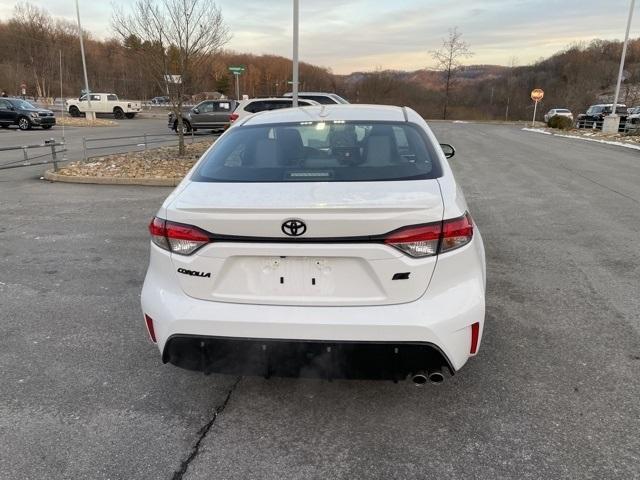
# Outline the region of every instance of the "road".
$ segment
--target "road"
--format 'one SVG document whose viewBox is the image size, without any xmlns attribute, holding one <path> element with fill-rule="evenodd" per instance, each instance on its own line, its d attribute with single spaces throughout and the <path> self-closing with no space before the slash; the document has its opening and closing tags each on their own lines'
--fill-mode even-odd
<svg viewBox="0 0 640 480">
<path fill-rule="evenodd" d="M 94 156 L 128 151 L 132 148 L 144 149 L 144 134 L 148 134 L 148 141 L 151 146 L 169 145 L 177 143 L 177 137 L 167 127 L 166 118 L 159 114 L 154 117 L 148 115 L 130 120 L 118 120 L 116 126 L 96 127 L 66 127 L 56 126 L 50 130 L 45 130 L 37 128 L 27 131 L 20 131 L 14 127 L 7 129 L 0 129 L 0 147 L 7 147 L 42 144 L 47 140 L 53 139 L 58 142 L 65 141 L 67 150 L 64 155 L 66 160 L 78 160 L 84 158 L 83 137 L 92 139 L 87 145 L 91 150 L 87 151 L 88 156 Z M 0 170 L 4 165 L 15 164 L 23 159 L 23 150 L 8 152 L 0 152 Z M 199 131 L 187 137 L 187 142 L 211 135 L 210 131 Z M 29 156 L 36 156 L 51 152 L 49 148 L 29 150 Z M 138 136 L 137 138 L 109 140 L 99 140 L 109 138 L 123 137 Z M 127 146 L 123 147 L 118 146 L 128 143 L 140 145 L 136 147 Z M 50 156 L 39 160 L 50 160 Z M 38 166 L 38 171 L 42 172 L 43 168 Z"/>
<path fill-rule="evenodd" d="M 149 187 L 104 187 L 44 183 L 34 168 L 0 173 L 0 294 L 2 334 L 0 338 L 0 477 L 16 479 L 292 479 L 557 478 L 640 479 L 640 298 L 637 287 L 640 276 L 640 159 L 634 150 L 524 132 L 513 126 L 438 123 L 433 126 L 441 141 L 455 144 L 458 154 L 451 162 L 486 241 L 488 270 L 487 319 L 481 354 L 441 386 L 414 387 L 410 382 L 328 381 L 205 376 L 162 364 L 157 350 L 146 338 L 138 301 L 148 256 L 146 225 L 169 190 Z"/>
</svg>

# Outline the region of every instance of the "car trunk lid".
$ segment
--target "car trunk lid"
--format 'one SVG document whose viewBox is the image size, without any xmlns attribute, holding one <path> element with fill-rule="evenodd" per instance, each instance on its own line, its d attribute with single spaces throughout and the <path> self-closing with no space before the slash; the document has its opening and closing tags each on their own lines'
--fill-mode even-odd
<svg viewBox="0 0 640 480">
<path fill-rule="evenodd" d="M 435 265 L 436 257 L 412 258 L 378 240 L 385 234 L 406 226 L 442 221 L 443 203 L 437 180 L 391 182 L 261 183 L 250 184 L 193 182 L 187 185 L 167 208 L 167 220 L 196 226 L 211 233 L 214 241 L 190 256 L 172 255 L 178 281 L 187 295 L 204 300 L 283 305 L 374 305 L 400 303 L 416 300 L 425 292 Z M 299 237 L 288 236 L 282 224 L 293 219 L 303 222 L 307 230 Z"/>
</svg>

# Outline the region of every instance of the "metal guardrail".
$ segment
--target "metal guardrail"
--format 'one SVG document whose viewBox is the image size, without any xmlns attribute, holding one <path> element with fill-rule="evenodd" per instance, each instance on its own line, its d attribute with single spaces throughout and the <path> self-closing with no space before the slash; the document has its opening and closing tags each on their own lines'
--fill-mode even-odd
<svg viewBox="0 0 640 480">
<path fill-rule="evenodd" d="M 178 143 L 178 136 L 174 133 L 152 134 L 144 133 L 142 134 L 126 136 L 95 138 L 82 137 L 83 149 L 83 160 L 87 161 L 88 159 L 105 155 L 106 154 L 91 154 L 91 152 L 109 149 L 115 149 L 127 147 L 141 147 L 141 149 L 146 151 L 151 146 L 158 144 L 163 144 Z M 189 136 L 191 139 L 191 144 L 195 143 L 195 136 L 192 130 Z M 128 143 L 112 143 L 117 141 L 125 141 Z M 96 145 L 99 143 L 108 143 L 105 145 Z M 127 152 L 133 151 L 131 148 Z"/>
<path fill-rule="evenodd" d="M 22 150 L 23 154 L 23 158 L 19 160 L 14 160 L 0 164 L 0 170 L 48 164 L 52 164 L 55 172 L 58 168 L 58 154 L 62 153 L 67 151 L 65 145 L 64 141 L 59 142 L 51 139 L 45 141 L 44 144 L 39 144 L 19 146 L 9 147 L 0 147 L 0 152 L 18 151 Z M 29 156 L 29 151 L 34 149 L 51 149 L 45 153 L 34 156 Z M 35 162 L 32 160 L 37 160 L 49 157 L 47 160 Z M 57 147 L 64 147 L 58 150 Z"/>
<path fill-rule="evenodd" d="M 602 120 L 578 120 L 576 123 L 576 128 L 581 129 L 585 129 L 602 130 L 604 121 Z M 626 122 L 620 122 L 618 129 L 618 133 L 625 133 L 628 131 Z"/>
</svg>

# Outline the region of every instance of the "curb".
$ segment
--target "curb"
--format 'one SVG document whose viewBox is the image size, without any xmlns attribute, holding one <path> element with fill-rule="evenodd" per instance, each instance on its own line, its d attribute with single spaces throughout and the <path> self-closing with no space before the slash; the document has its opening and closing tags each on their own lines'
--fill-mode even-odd
<svg viewBox="0 0 640 480">
<path fill-rule="evenodd" d="M 635 144 L 627 142 L 622 142 L 606 140 L 581 136 L 556 133 L 546 131 L 541 129 L 523 128 L 522 131 L 554 136 L 556 137 L 574 139 L 591 142 L 620 147 L 629 149 L 640 150 L 640 144 Z"/>
<path fill-rule="evenodd" d="M 44 179 L 54 182 L 105 185 L 131 185 L 146 186 L 173 187 L 177 186 L 182 180 L 182 178 L 165 179 L 151 178 L 132 178 L 110 177 L 80 176 L 74 176 L 60 175 L 48 169 L 44 174 Z"/>
</svg>

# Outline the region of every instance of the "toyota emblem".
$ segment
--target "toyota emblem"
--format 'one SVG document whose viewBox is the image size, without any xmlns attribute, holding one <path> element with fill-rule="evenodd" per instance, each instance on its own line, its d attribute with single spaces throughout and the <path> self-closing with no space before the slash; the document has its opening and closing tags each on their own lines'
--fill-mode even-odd
<svg viewBox="0 0 640 480">
<path fill-rule="evenodd" d="M 307 231 L 307 227 L 305 223 L 301 220 L 297 219 L 290 219 L 283 223 L 281 228 L 283 233 L 288 236 L 295 237 L 302 236 Z"/>
</svg>

